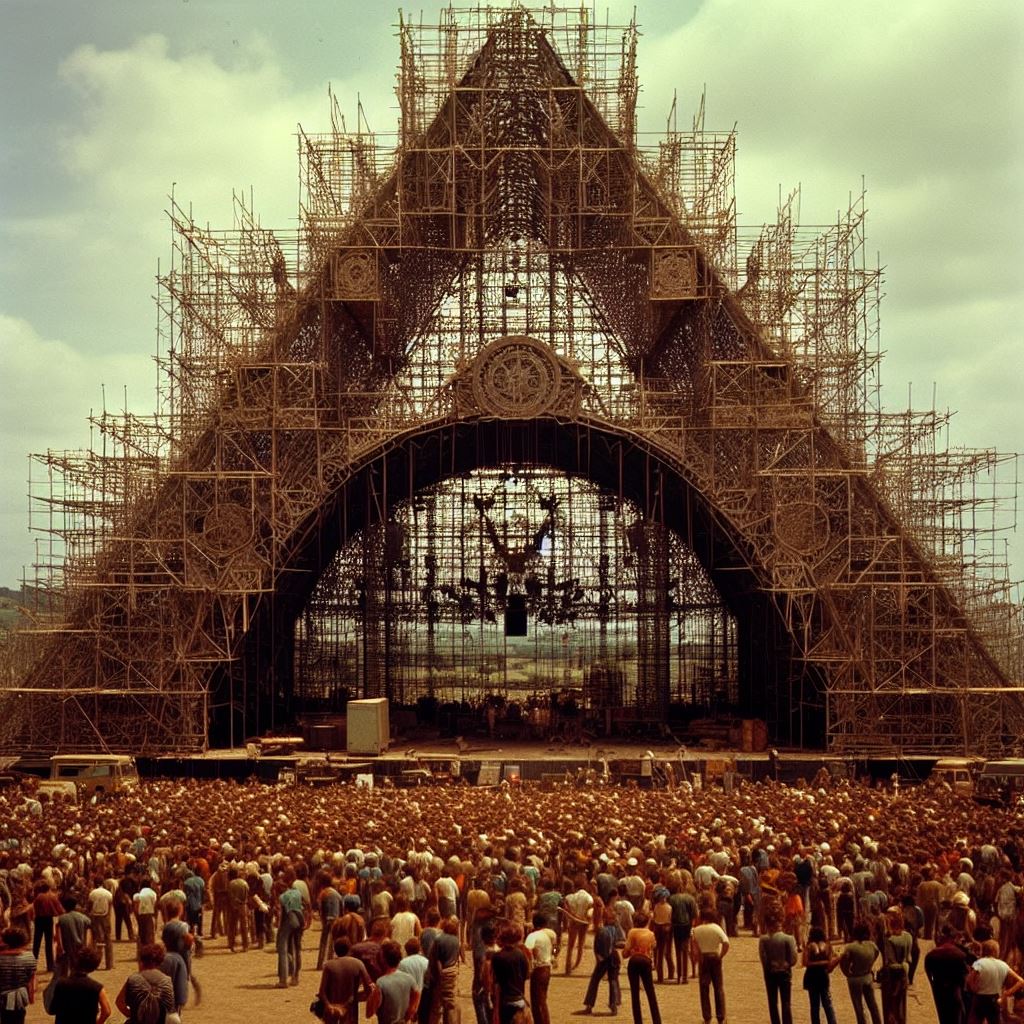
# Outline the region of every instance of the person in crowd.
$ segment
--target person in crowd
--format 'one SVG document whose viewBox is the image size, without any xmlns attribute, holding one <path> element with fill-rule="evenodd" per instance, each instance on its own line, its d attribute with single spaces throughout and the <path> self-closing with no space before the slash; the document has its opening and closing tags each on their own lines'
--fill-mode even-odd
<svg viewBox="0 0 1024 1024">
<path fill-rule="evenodd" d="M 492 984 L 492 997 L 497 1024 L 512 1024 L 513 1020 L 526 1006 L 526 985 L 529 973 L 529 958 L 521 944 L 522 935 L 518 927 L 509 923 L 501 928 L 498 934 L 499 949 L 491 956 L 490 965 Z"/>
<path fill-rule="evenodd" d="M 625 944 L 625 935 L 617 923 L 615 913 L 609 906 L 603 910 L 603 925 L 595 936 L 593 948 L 596 963 L 590 978 L 584 999 L 584 1008 L 576 1013 L 586 1015 L 591 1014 L 596 1003 L 601 977 L 607 977 L 609 989 L 609 1009 L 613 1015 L 617 1014 L 621 1001 L 621 993 L 619 977 L 621 960 L 619 949 Z"/>
<path fill-rule="evenodd" d="M 857 1024 L 866 1024 L 864 1013 L 866 1007 L 871 1019 L 872 1024 L 881 1024 L 881 1017 L 873 987 L 874 979 L 873 973 L 874 965 L 880 955 L 878 947 L 871 939 L 870 926 L 862 921 L 854 925 L 852 941 L 846 944 L 840 957 L 840 967 L 847 980 L 848 989 Z"/>
<path fill-rule="evenodd" d="M 334 956 L 326 960 L 322 969 L 318 995 L 325 1024 L 358 1024 L 359 1003 L 368 999 L 374 986 L 364 963 L 349 954 L 349 946 L 347 937 L 340 937 L 334 943 Z"/>
<path fill-rule="evenodd" d="M 655 933 L 650 929 L 648 915 L 643 909 L 634 914 L 632 927 L 626 935 L 622 955 L 627 964 L 627 977 L 629 981 L 633 1024 L 643 1024 L 640 996 L 641 985 L 646 995 L 652 1024 L 662 1024 L 653 977 L 653 964 L 656 941 Z"/>
<path fill-rule="evenodd" d="M 54 922 L 65 912 L 56 893 L 47 879 L 41 877 L 34 886 L 33 912 L 33 955 L 38 959 L 41 946 L 44 950 L 47 971 L 54 971 Z"/>
<path fill-rule="evenodd" d="M 525 940 L 524 946 L 530 954 L 531 964 L 529 983 L 531 1009 L 535 1024 L 551 1024 L 548 1002 L 548 994 L 554 962 L 554 947 L 557 940 L 556 933 L 545 925 L 546 916 L 539 912 L 533 915 L 533 928 Z"/>
<path fill-rule="evenodd" d="M 719 1024 L 724 1024 L 726 1017 L 726 1002 L 724 985 L 723 962 L 731 946 L 726 931 L 722 930 L 714 904 L 708 901 L 699 904 L 699 921 L 691 933 L 691 955 L 697 965 L 701 1012 L 703 1021 L 707 1024 L 711 1021 L 711 993 L 714 993 L 715 1017 Z"/>
<path fill-rule="evenodd" d="M 966 1016 L 966 1007 L 964 999 L 967 974 L 973 959 L 957 942 L 957 933 L 947 924 L 940 930 L 935 947 L 924 958 L 924 970 L 930 984 L 939 1024 L 963 1024 Z"/>
<path fill-rule="evenodd" d="M 138 971 L 129 975 L 115 999 L 115 1005 L 128 1019 L 127 1024 L 158 1024 L 169 1014 L 176 1012 L 176 1002 L 171 978 L 161 970 L 167 952 L 161 943 L 150 943 L 141 947 L 138 952 Z"/>
<path fill-rule="evenodd" d="M 997 940 L 989 939 L 981 942 L 981 956 L 974 960 L 967 978 L 967 986 L 973 995 L 967 1024 L 1000 1024 L 1004 1003 L 1024 986 L 1024 979 L 999 958 L 999 945 Z"/>
<path fill-rule="evenodd" d="M 830 981 L 831 973 L 839 963 L 839 957 L 833 955 L 825 930 L 816 924 L 810 928 L 807 942 L 803 951 L 803 964 L 804 968 L 803 987 L 808 993 L 811 1024 L 820 1024 L 822 1009 L 825 1015 L 826 1024 L 838 1024 L 831 996 Z"/>
<path fill-rule="evenodd" d="M 782 916 L 776 904 L 765 913 L 765 929 L 758 941 L 758 950 L 768 1002 L 770 1024 L 793 1024 L 791 1005 L 792 968 L 796 965 L 798 954 L 796 941 L 792 934 L 782 929 Z"/>
<path fill-rule="evenodd" d="M 8 925 L 0 934 L 1 945 L 0 950 L 0 1024 L 23 1024 L 29 1004 L 35 1001 L 35 988 L 37 959 L 29 947 L 29 932 L 21 927 Z"/>
<path fill-rule="evenodd" d="M 377 1016 L 377 1024 L 399 1024 L 415 1020 L 419 994 L 412 976 L 408 973 L 398 969 L 404 952 L 397 942 L 389 939 L 382 942 L 382 952 L 385 968 L 368 996 L 367 1005 L 367 1016 Z"/>
<path fill-rule="evenodd" d="M 904 916 L 901 907 L 892 907 L 885 916 L 887 933 L 882 946 L 882 965 L 878 976 L 882 998 L 882 1010 L 885 1024 L 906 1024 L 908 979 L 908 974 L 912 953 L 912 936 L 904 929 Z"/>
<path fill-rule="evenodd" d="M 103 1024 L 112 1015 L 112 1007 L 104 985 L 92 976 L 101 963 L 101 951 L 87 946 L 79 952 L 70 974 L 56 980 L 48 1012 L 56 1018 L 54 1024 Z"/>
</svg>

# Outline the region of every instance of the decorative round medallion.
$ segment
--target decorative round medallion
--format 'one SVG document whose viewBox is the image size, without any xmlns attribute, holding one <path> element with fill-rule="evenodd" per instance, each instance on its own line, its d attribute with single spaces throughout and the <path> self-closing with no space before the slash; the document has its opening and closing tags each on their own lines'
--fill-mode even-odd
<svg viewBox="0 0 1024 1024">
<path fill-rule="evenodd" d="M 510 336 L 498 340 L 483 350 L 477 358 L 473 371 L 472 384 L 474 397 L 481 411 L 504 418 L 529 418 L 542 415 L 551 410 L 558 400 L 562 371 L 557 357 L 547 346 L 531 338 L 520 336 Z"/>
<path fill-rule="evenodd" d="M 816 503 L 809 501 L 794 501 L 780 505 L 777 511 L 775 530 L 779 542 L 791 551 L 801 555 L 812 555 L 821 551 L 828 543 L 831 531 L 827 511 Z"/>
<path fill-rule="evenodd" d="M 654 298 L 676 299 L 695 297 L 697 290 L 697 268 L 695 252 L 689 249 L 676 248 L 658 252 L 653 265 L 651 293 Z"/>
<path fill-rule="evenodd" d="M 225 556 L 246 545 L 252 536 L 252 514 L 250 510 L 235 502 L 225 502 L 217 505 L 205 516 L 202 533 L 203 545 L 209 553 L 215 556 Z"/>
<path fill-rule="evenodd" d="M 373 296 L 376 290 L 376 264 L 373 254 L 367 251 L 355 250 L 347 253 L 342 257 L 337 267 L 336 281 L 339 297 L 352 299 Z"/>
</svg>

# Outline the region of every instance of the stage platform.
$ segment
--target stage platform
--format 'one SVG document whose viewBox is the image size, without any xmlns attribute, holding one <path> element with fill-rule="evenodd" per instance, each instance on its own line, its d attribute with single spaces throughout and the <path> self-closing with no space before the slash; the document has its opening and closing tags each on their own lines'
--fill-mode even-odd
<svg viewBox="0 0 1024 1024">
<path fill-rule="evenodd" d="M 757 781 L 773 778 L 792 784 L 801 780 L 810 781 L 822 767 L 837 779 L 864 776 L 886 780 L 895 772 L 908 783 L 926 778 L 937 758 L 859 757 L 833 755 L 806 751 L 754 752 L 608 741 L 598 744 L 547 744 L 542 742 L 494 741 L 476 738 L 473 742 L 442 739 L 416 745 L 398 744 L 376 756 L 305 750 L 298 743 L 284 752 L 259 752 L 252 744 L 244 748 L 212 750 L 199 754 L 139 759 L 140 774 L 147 777 L 256 778 L 268 782 L 310 779 L 315 784 L 372 775 L 377 783 L 400 785 L 456 780 L 472 784 L 495 784 L 503 781 L 553 784 L 587 775 L 646 785 L 670 778 L 675 783 L 700 777 L 702 783 L 721 784 L 729 775 Z"/>
</svg>

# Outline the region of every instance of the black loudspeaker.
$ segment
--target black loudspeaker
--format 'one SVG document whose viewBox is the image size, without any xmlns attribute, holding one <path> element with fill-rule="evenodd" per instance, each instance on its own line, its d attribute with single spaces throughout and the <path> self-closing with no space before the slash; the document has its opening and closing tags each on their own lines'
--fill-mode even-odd
<svg viewBox="0 0 1024 1024">
<path fill-rule="evenodd" d="M 508 594 L 505 613 L 505 636 L 520 636 L 524 637 L 528 635 L 528 619 L 525 594 Z"/>
</svg>

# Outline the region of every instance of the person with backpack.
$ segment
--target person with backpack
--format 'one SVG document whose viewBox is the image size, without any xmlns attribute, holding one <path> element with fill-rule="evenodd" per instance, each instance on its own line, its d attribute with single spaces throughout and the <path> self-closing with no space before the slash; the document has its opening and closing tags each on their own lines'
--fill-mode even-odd
<svg viewBox="0 0 1024 1024">
<path fill-rule="evenodd" d="M 165 947 L 160 943 L 150 943 L 140 947 L 138 960 L 139 970 L 128 977 L 115 999 L 115 1005 L 127 1018 L 127 1024 L 165 1024 L 168 1014 L 175 1013 L 175 998 L 172 981 L 161 969 L 166 953 Z"/>
</svg>

